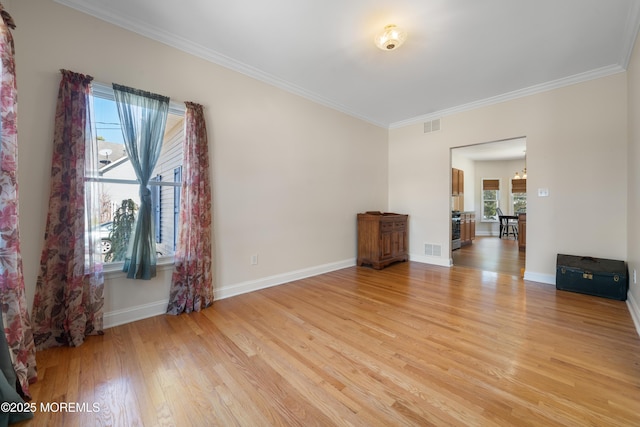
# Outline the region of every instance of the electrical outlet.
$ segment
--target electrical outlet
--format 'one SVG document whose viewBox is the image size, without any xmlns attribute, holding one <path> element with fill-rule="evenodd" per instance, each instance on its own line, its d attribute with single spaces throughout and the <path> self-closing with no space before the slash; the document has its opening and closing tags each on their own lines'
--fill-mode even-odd
<svg viewBox="0 0 640 427">
<path fill-rule="evenodd" d="M 251 265 L 258 265 L 258 254 L 253 254 L 250 261 Z"/>
</svg>

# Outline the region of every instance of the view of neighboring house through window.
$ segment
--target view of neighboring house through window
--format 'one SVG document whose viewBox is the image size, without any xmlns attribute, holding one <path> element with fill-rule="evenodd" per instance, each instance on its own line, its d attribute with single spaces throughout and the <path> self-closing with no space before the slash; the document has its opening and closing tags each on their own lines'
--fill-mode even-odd
<svg viewBox="0 0 640 427">
<path fill-rule="evenodd" d="M 117 109 L 111 87 L 94 83 L 93 89 L 94 121 L 96 129 L 100 165 L 99 178 L 101 185 L 101 229 L 102 251 L 106 262 L 122 262 L 122 250 L 117 251 L 118 247 L 127 247 L 126 234 L 121 232 L 123 227 L 129 227 L 140 203 L 139 187 L 135 173 L 126 153 Z M 176 215 L 179 215 L 179 205 L 181 174 L 174 171 L 181 170 L 183 157 L 182 148 L 184 136 L 184 107 L 171 103 L 168 115 L 161 154 L 151 178 L 149 187 L 151 192 L 157 256 L 174 256 L 177 226 Z"/>
<path fill-rule="evenodd" d="M 174 226 L 174 230 L 179 230 L 180 205 L 180 187 L 174 187 L 174 196 L 173 200 L 174 206 L 173 211 L 174 213 L 173 218 Z M 182 166 L 174 168 L 174 182 L 182 182 Z M 173 233 L 173 247 L 175 252 L 178 242 L 178 238 L 177 233 Z"/>
<path fill-rule="evenodd" d="M 481 206 L 482 210 L 481 215 L 482 221 L 498 221 L 497 209 L 499 206 L 499 199 L 500 183 L 499 179 L 482 179 L 482 202 Z"/>
</svg>

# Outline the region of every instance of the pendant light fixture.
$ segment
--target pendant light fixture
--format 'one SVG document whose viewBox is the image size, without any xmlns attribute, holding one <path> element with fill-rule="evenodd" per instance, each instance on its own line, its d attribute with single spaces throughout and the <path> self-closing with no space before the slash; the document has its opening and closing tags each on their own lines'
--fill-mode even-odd
<svg viewBox="0 0 640 427">
<path fill-rule="evenodd" d="M 527 179 L 527 162 L 526 164 L 527 159 L 526 154 L 526 149 L 524 152 L 524 163 L 525 163 L 523 171 L 522 170 L 523 174 L 522 177 L 520 176 L 518 172 L 515 172 L 515 176 L 511 179 Z"/>
<path fill-rule="evenodd" d="M 383 31 L 377 34 L 374 40 L 376 46 L 382 50 L 389 51 L 394 50 L 401 46 L 406 39 L 407 33 L 403 30 L 395 25 L 391 24 L 384 27 Z"/>
</svg>

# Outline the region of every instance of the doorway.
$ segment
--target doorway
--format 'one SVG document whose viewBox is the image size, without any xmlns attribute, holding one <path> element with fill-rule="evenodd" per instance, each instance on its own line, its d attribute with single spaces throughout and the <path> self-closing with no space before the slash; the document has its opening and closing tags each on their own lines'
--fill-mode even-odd
<svg viewBox="0 0 640 427">
<path fill-rule="evenodd" d="M 472 213 L 475 219 L 473 239 L 467 239 L 465 244 L 458 248 L 451 243 L 451 261 L 454 266 L 461 266 L 522 276 L 526 261 L 526 252 L 519 249 L 518 240 L 513 236 L 500 236 L 500 230 L 496 208 L 500 208 L 506 215 L 516 215 L 519 211 L 526 212 L 526 136 L 509 139 L 451 148 L 450 157 L 452 172 L 463 171 L 464 179 L 463 190 L 452 188 L 451 204 L 452 220 L 461 213 Z"/>
</svg>

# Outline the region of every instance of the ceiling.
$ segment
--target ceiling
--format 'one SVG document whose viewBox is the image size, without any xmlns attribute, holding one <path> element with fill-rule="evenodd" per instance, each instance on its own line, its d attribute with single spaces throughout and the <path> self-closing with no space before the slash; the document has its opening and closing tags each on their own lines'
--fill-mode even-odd
<svg viewBox="0 0 640 427">
<path fill-rule="evenodd" d="M 380 126 L 391 128 L 441 117 L 460 111 L 623 71 L 627 66 L 640 21 L 640 2 L 636 0 L 435 0 L 328 0 L 318 1 L 282 0 L 180 0 L 55 0 L 61 3 L 128 29 Z M 373 45 L 373 36 L 387 24 L 397 24 L 408 32 L 407 42 L 395 51 L 382 51 Z"/>
<path fill-rule="evenodd" d="M 461 147 L 456 147 L 453 151 L 454 155 L 476 161 L 511 160 L 517 160 L 526 158 L 526 138 L 518 138 L 492 142 L 484 143 Z"/>
</svg>

